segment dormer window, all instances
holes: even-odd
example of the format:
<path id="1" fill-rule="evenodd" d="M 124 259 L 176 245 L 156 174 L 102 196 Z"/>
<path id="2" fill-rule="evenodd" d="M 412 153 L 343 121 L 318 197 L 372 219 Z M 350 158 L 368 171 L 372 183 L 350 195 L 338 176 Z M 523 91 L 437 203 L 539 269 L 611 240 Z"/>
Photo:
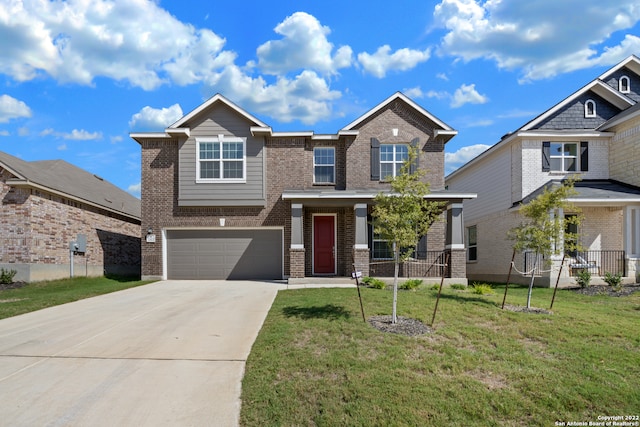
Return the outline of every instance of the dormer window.
<path id="1" fill-rule="evenodd" d="M 625 76 L 621 76 L 619 80 L 619 92 L 624 93 L 629 93 L 630 91 L 630 81 L 629 77 Z"/>
<path id="2" fill-rule="evenodd" d="M 594 101 L 590 99 L 585 102 L 585 107 L 584 105 L 585 111 L 585 117 L 587 118 L 592 117 L 596 117 L 596 106 L 595 101 Z"/>

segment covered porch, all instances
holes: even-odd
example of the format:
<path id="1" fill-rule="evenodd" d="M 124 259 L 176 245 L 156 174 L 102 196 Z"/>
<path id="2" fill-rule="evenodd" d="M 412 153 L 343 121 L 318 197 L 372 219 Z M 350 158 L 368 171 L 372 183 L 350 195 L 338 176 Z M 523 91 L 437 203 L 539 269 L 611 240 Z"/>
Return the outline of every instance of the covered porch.
<path id="1" fill-rule="evenodd" d="M 363 276 L 374 276 L 387 277 L 393 274 L 393 269 L 381 269 L 373 258 L 373 234 L 371 226 L 371 210 L 377 192 L 362 190 L 292 190 L 283 192 L 282 198 L 290 203 L 290 241 L 289 254 L 290 266 L 289 283 L 308 282 L 309 278 L 349 278 L 354 269 L 361 272 Z M 464 241 L 463 200 L 473 198 L 476 194 L 452 194 L 444 191 L 427 194 L 424 198 L 442 203 L 442 220 L 435 222 L 417 249 L 417 257 L 429 254 L 429 260 L 444 259 L 445 253 L 450 261 L 446 269 L 438 267 L 437 276 L 433 276 L 435 269 L 418 268 L 411 270 L 406 267 L 402 275 L 422 278 L 439 277 L 443 274 L 449 279 L 458 283 L 466 283 L 466 250 Z"/>

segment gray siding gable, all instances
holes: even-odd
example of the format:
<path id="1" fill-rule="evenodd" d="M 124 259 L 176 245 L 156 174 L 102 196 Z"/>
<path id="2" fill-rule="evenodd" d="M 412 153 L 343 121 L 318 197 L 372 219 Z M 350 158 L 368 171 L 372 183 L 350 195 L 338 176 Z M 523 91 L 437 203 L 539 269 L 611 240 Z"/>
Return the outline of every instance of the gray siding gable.
<path id="1" fill-rule="evenodd" d="M 181 142 L 179 149 L 179 192 L 178 205 L 183 206 L 265 206 L 266 202 L 264 138 L 252 136 L 250 129 L 254 124 L 224 104 L 220 103 L 212 106 L 183 125 L 191 129 L 190 136 Z M 197 146 L 196 139 L 206 137 L 216 137 L 221 134 L 227 137 L 235 137 L 246 138 L 246 183 L 196 183 Z"/>
<path id="2" fill-rule="evenodd" d="M 616 71 L 605 77 L 603 81 L 613 88 L 618 92 L 619 86 L 619 81 L 620 77 L 625 76 L 629 77 L 630 85 L 630 92 L 623 94 L 636 102 L 640 102 L 640 77 L 632 71 L 626 68 L 621 69 Z"/>
<path id="3" fill-rule="evenodd" d="M 617 108 L 601 97 L 591 92 L 589 92 L 582 95 L 570 103 L 564 106 L 554 114 L 538 124 L 535 129 L 561 130 L 568 129 L 595 129 L 622 111 Z M 591 118 L 585 117 L 584 107 L 587 100 L 592 99 L 596 104 L 596 117 Z"/>

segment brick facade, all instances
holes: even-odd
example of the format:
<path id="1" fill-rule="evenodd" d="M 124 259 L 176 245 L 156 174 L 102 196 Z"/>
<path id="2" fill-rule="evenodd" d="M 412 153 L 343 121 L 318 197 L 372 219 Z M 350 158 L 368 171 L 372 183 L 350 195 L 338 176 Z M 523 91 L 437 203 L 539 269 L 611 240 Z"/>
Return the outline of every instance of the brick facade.
<path id="1" fill-rule="evenodd" d="M 0 267 L 18 271 L 14 280 L 35 281 L 70 277 L 70 254 L 69 245 L 71 241 L 77 241 L 77 234 L 85 234 L 87 241 L 86 254 L 74 256 L 74 275 L 99 276 L 105 274 L 128 275 L 140 275 L 140 224 L 136 221 L 126 217 L 107 212 L 99 208 L 43 191 L 29 188 L 14 188 L 5 182 L 13 176 L 7 171 L 0 169 L 0 197 L 2 204 L 0 211 Z"/>
<path id="2" fill-rule="evenodd" d="M 220 219 L 225 218 L 225 228 L 244 228 L 277 227 L 283 229 L 283 269 L 285 277 L 298 278 L 313 276 L 313 215 L 330 215 L 335 217 L 336 237 L 336 276 L 350 276 L 354 261 L 362 271 L 368 271 L 369 249 L 356 248 L 355 204 L 372 204 L 371 200 L 330 199 L 322 201 L 296 201 L 283 199 L 283 194 L 296 191 L 306 195 L 319 191 L 367 191 L 374 194 L 390 187 L 388 183 L 370 180 L 370 139 L 375 136 L 383 143 L 408 143 L 418 138 L 420 150 L 420 167 L 425 170 L 424 180 L 430 182 L 432 191 L 444 191 L 444 139 L 435 136 L 436 124 L 398 98 L 358 124 L 358 136 L 349 134 L 321 138 L 295 133 L 283 136 L 274 135 L 269 131 L 256 134 L 254 138 L 262 138 L 266 187 L 264 206 L 229 207 L 186 207 L 178 205 L 179 179 L 185 179 L 178 172 L 179 151 L 185 139 L 159 134 L 134 138 L 140 143 L 142 151 L 142 230 L 151 229 L 156 236 L 156 242 L 142 242 L 142 277 L 162 278 L 166 273 L 163 269 L 163 230 L 175 228 L 214 228 L 219 226 Z M 335 184 L 314 184 L 314 147 L 335 147 Z M 292 248 L 292 204 L 302 205 L 302 248 L 298 242 Z M 444 250 L 446 226 L 437 222 L 429 238 L 429 250 Z M 199 118 L 197 122 L 215 123 L 222 106 L 201 112 L 210 115 L 204 121 Z"/>

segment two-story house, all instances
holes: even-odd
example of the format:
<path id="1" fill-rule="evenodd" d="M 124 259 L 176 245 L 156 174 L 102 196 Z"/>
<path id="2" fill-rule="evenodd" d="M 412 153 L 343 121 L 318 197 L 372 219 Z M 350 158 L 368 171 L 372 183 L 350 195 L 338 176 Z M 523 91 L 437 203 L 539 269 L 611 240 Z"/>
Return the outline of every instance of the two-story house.
<path id="1" fill-rule="evenodd" d="M 631 56 L 515 131 L 506 135 L 496 144 L 448 176 L 445 180 L 450 191 L 476 192 L 479 198 L 464 202 L 468 277 L 474 280 L 505 281 L 508 274 L 513 254 L 513 242 L 507 238 L 508 231 L 523 220 L 518 211 L 521 205 L 537 195 L 547 186 L 554 185 L 572 176 L 581 178 L 575 187 L 577 194 L 569 200 L 580 211 L 582 222 L 577 230 L 584 252 L 566 254 L 560 285 L 575 284 L 571 276 L 581 269 L 589 270 L 597 283 L 605 273 L 620 274 L 629 282 L 638 279 L 640 248 L 640 102 L 640 58 Z M 556 242 L 557 253 L 551 258 L 552 265 L 540 269 L 537 283 L 554 287 L 563 255 L 563 242 Z M 533 254 L 516 254 L 512 281 L 529 281 L 523 274 L 529 272 Z M 578 211 L 549 213 L 555 215 L 575 215 Z"/>
<path id="2" fill-rule="evenodd" d="M 221 95 L 214 96 L 161 132 L 130 134 L 142 148 L 142 227 L 147 234 L 142 243 L 142 274 L 145 279 L 301 279 L 308 277 L 349 277 L 354 265 L 367 276 L 371 260 L 388 257 L 388 245 L 375 239 L 376 234 L 370 225 L 371 205 L 376 194 L 390 189 L 386 178 L 396 175 L 411 145 L 419 150 L 418 167 L 425 170 L 424 179 L 430 183 L 431 192 L 426 197 L 443 203 L 443 221 L 435 223 L 428 235 L 421 239 L 420 249 L 451 254 L 451 261 L 446 275 L 453 280 L 466 283 L 463 235 L 462 200 L 474 194 L 454 194 L 444 189 L 444 146 L 457 132 L 401 93 L 396 93 L 334 134 L 317 134 L 311 131 L 278 132 Z"/>

